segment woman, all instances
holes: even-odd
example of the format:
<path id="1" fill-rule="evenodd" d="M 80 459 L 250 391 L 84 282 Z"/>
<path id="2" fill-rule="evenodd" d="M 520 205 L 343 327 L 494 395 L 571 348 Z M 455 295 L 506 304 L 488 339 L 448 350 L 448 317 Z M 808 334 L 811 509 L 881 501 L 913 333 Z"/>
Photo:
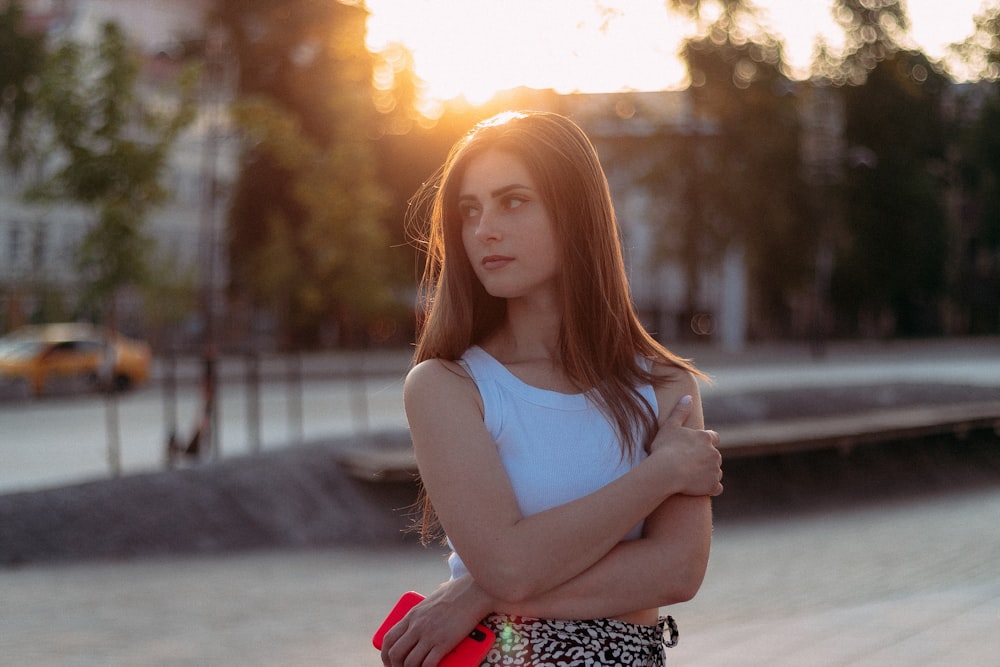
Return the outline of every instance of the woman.
<path id="1" fill-rule="evenodd" d="M 432 197 L 423 288 L 429 306 L 403 393 L 425 498 L 424 537 L 441 527 L 454 551 L 449 560 L 452 577 L 386 634 L 381 657 L 385 665 L 436 665 L 481 619 L 498 637 L 484 665 L 662 665 L 665 618 L 659 618 L 659 607 L 691 599 L 700 586 L 707 565 L 711 534 L 710 497 L 722 492 L 718 434 L 704 429 L 695 369 L 647 336 L 632 309 L 607 181 L 591 142 L 571 120 L 549 112 L 504 113 L 478 125 L 454 147 L 434 182 L 424 188 Z"/>

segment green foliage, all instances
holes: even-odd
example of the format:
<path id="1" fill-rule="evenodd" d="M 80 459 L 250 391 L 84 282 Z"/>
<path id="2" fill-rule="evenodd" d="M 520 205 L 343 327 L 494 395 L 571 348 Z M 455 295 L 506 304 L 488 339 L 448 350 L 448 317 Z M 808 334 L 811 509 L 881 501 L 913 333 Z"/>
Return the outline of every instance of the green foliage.
<path id="1" fill-rule="evenodd" d="M 227 30 L 239 71 L 235 116 L 250 141 L 229 213 L 229 253 L 233 290 L 277 311 L 285 324 L 286 344 L 312 345 L 324 323 L 336 322 L 343 331 L 376 315 L 389 301 L 386 275 L 388 239 L 383 222 L 388 197 L 379 184 L 372 138 L 377 134 L 372 84 L 373 57 L 364 46 L 366 12 L 358 6 L 315 0 L 275 3 L 262 0 L 219 0 L 216 17 Z"/>
<path id="2" fill-rule="evenodd" d="M 172 145 L 178 133 L 193 119 L 190 75 L 183 83 L 178 104 L 166 110 L 154 110 L 151 100 L 137 95 L 138 65 L 118 25 L 104 24 L 97 46 L 89 48 L 73 42 L 62 43 L 48 58 L 41 77 L 36 110 L 45 121 L 34 152 L 43 160 L 43 171 L 48 175 L 29 190 L 29 196 L 36 199 L 73 201 L 93 209 L 95 219 L 77 251 L 77 266 L 83 279 L 82 290 L 84 302 L 112 309 L 116 292 L 124 286 L 141 284 L 147 276 L 145 261 L 153 244 L 142 230 L 148 212 L 167 198 L 161 181 Z"/>
<path id="3" fill-rule="evenodd" d="M 385 231 L 379 222 L 387 201 L 374 176 L 374 163 L 365 142 L 344 140 L 326 149 L 305 135 L 293 116 L 265 99 L 245 100 L 234 111 L 238 124 L 252 137 L 258 151 L 289 177 L 287 194 L 298 216 L 294 224 L 275 206 L 266 222 L 266 241 L 242 261 L 253 269 L 256 294 L 275 306 L 286 306 L 294 324 L 309 328 L 335 305 L 366 316 L 376 314 L 384 308 L 389 297 L 384 272 L 383 252 L 387 246 Z"/>
<path id="4" fill-rule="evenodd" d="M 22 32 L 23 11 L 17 2 L 9 2 L 0 7 L 0 126 L 6 126 L 3 148 L 3 155 L 6 162 L 15 168 L 19 168 L 26 158 L 27 150 L 25 143 L 25 124 L 33 105 L 33 95 L 44 61 L 44 38 L 40 35 Z"/>
<path id="5" fill-rule="evenodd" d="M 151 331 L 155 332 L 172 331 L 198 308 L 197 298 L 198 292 L 197 278 L 198 274 L 195 266 L 185 265 L 173 254 L 162 252 L 162 246 L 148 253 L 146 271 L 148 276 L 155 278 L 143 282 L 140 287 L 144 305 L 143 316 Z"/>
<path id="6" fill-rule="evenodd" d="M 909 76 L 913 55 L 901 52 L 881 62 L 864 85 L 845 89 L 847 142 L 861 158 L 847 165 L 845 198 L 845 226 L 848 242 L 840 249 L 834 280 L 834 304 L 849 318 L 864 316 L 881 319 L 890 314 L 894 321 L 891 332 L 910 335 L 936 333 L 932 311 L 941 295 L 947 246 L 941 168 L 944 149 L 940 88 L 932 83 L 917 83 Z"/>
<path id="7" fill-rule="evenodd" d="M 958 44 L 952 45 L 952 50 L 971 70 L 974 75 L 981 79 L 995 82 L 1000 80 L 1000 0 L 991 0 L 993 2 L 985 3 L 981 11 L 974 17 L 975 27 L 974 34 L 968 39 Z"/>
<path id="8" fill-rule="evenodd" d="M 836 83 L 856 85 L 863 84 L 867 75 L 882 61 L 900 49 L 909 22 L 900 0 L 836 0 L 834 14 L 844 31 L 846 57 L 842 59 L 834 73 Z"/>
<path id="9" fill-rule="evenodd" d="M 427 121 L 417 109 L 417 105 L 422 83 L 415 73 L 412 53 L 403 44 L 392 44 L 376 55 L 374 78 L 374 102 L 378 115 L 378 136 L 396 136 L 409 134 L 415 127 L 426 125 Z"/>
<path id="10" fill-rule="evenodd" d="M 972 86 L 966 86 L 956 105 L 958 129 L 957 148 L 957 178 L 963 194 L 960 223 L 953 255 L 958 260 L 949 275 L 956 303 L 970 333 L 979 334 L 1000 332 L 1000 133 L 996 132 L 1000 124 L 1000 3 L 994 2 L 992 8 L 986 9 L 976 17 L 977 30 L 973 38 L 959 46 L 964 60 L 983 77 L 984 81 Z"/>
<path id="11" fill-rule="evenodd" d="M 790 298 L 810 277 L 817 233 L 805 211 L 804 185 L 800 176 L 799 125 L 795 88 L 785 75 L 781 44 L 758 25 L 754 12 L 739 2 L 728 2 L 717 20 L 705 28 L 705 35 L 686 41 L 683 51 L 692 83 L 690 94 L 694 119 L 684 131 L 668 141 L 664 157 L 650 176 L 654 189 L 668 194 L 675 206 L 660 237 L 668 241 L 662 251 L 684 262 L 689 288 L 689 309 L 697 308 L 699 274 L 708 266 L 716 265 L 732 243 L 744 250 L 755 294 L 755 318 L 779 330 L 786 328 Z M 691 3 L 681 3 L 688 9 L 698 9 Z"/>
<path id="12" fill-rule="evenodd" d="M 84 237 L 76 253 L 76 266 L 82 281 L 82 302 L 87 310 L 101 312 L 120 287 L 143 284 L 148 278 L 146 260 L 154 246 L 152 240 L 144 234 L 135 219 L 135 213 L 126 207 L 104 204 L 99 214 L 99 218 Z"/>
<path id="13" fill-rule="evenodd" d="M 843 329 L 879 335 L 928 335 L 941 330 L 937 312 L 944 288 L 944 271 L 948 245 L 948 231 L 944 207 L 946 123 L 943 113 L 944 90 L 949 81 L 921 54 L 901 49 L 898 30 L 907 24 L 905 14 L 896 0 L 873 2 L 842 0 L 840 16 L 845 16 L 850 50 L 841 65 L 841 75 L 832 82 L 852 84 L 841 88 L 845 118 L 844 137 L 848 150 L 843 195 L 843 217 L 831 295 Z"/>

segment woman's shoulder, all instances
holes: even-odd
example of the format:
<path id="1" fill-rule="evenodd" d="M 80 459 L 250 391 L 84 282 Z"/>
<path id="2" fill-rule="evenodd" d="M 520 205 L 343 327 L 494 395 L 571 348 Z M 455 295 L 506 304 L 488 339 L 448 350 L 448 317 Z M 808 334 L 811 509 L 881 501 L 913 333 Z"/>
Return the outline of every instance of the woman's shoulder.
<path id="1" fill-rule="evenodd" d="M 469 379 L 469 374 L 460 362 L 441 358 L 430 358 L 414 365 L 408 372 L 406 378 L 407 383 L 417 383 L 421 384 L 430 383 L 450 382 L 455 378 L 462 378 Z"/>
<path id="2" fill-rule="evenodd" d="M 437 421 L 455 416 L 461 413 L 481 416 L 483 409 L 480 394 L 474 381 L 467 371 L 458 361 L 435 358 L 420 362 L 410 369 L 404 382 L 403 393 L 404 406 L 412 426 L 417 414 Z"/>
<path id="3" fill-rule="evenodd" d="M 657 380 L 656 385 L 659 390 L 669 387 L 669 392 L 680 395 L 697 393 L 699 389 L 698 377 L 694 371 L 667 360 L 655 360 L 652 365 L 651 373 Z"/>
<path id="4" fill-rule="evenodd" d="M 407 374 L 404 385 L 404 393 L 421 392 L 436 395 L 458 391 L 464 392 L 475 386 L 472 379 L 465 367 L 457 361 L 438 358 L 431 358 L 414 365 Z"/>

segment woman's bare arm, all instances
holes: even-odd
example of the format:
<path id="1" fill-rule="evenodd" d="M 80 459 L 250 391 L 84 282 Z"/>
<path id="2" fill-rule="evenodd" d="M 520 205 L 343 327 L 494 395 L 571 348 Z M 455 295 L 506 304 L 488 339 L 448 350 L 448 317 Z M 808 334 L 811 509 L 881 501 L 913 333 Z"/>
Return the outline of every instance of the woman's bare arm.
<path id="1" fill-rule="evenodd" d="M 683 425 L 697 406 L 700 427 L 700 405 L 660 411 L 666 414 L 650 456 L 632 471 L 598 491 L 573 502 L 527 517 L 522 517 L 493 442 L 483 424 L 478 394 L 472 381 L 457 368 L 435 360 L 417 366 L 408 376 L 404 397 L 417 459 L 425 486 L 445 530 L 478 585 L 492 597 L 515 604 L 537 598 L 584 573 L 615 549 L 629 563 L 649 556 L 636 557 L 639 549 L 623 549 L 618 546 L 631 527 L 648 516 L 653 522 L 646 537 L 659 536 L 655 512 L 671 495 L 710 495 L 722 490 L 718 482 L 718 453 L 708 432 Z M 691 378 L 686 387 L 696 392 L 697 386 Z M 663 513 L 679 511 L 668 506 Z"/>
<path id="2" fill-rule="evenodd" d="M 491 605 L 493 611 L 536 617 L 557 618 L 587 618 L 621 616 L 640 610 L 674 604 L 691 599 L 700 587 L 707 567 L 712 533 L 711 504 L 707 496 L 674 495 L 667 499 L 646 519 L 642 538 L 619 543 L 593 566 L 567 582 L 530 599 L 515 603 L 499 600 L 479 600 L 482 609 Z M 689 374 L 673 374 L 671 381 L 656 390 L 662 421 L 668 412 L 665 408 L 675 404 L 685 394 L 693 397 L 692 410 L 684 425 L 702 429 L 704 425 L 697 383 Z M 669 441 L 660 444 L 669 447 Z"/>
<path id="3" fill-rule="evenodd" d="M 444 584 L 387 633 L 381 654 L 384 664 L 401 664 L 403 660 L 422 655 L 435 662 L 454 646 L 480 618 L 497 611 L 544 617 L 579 618 L 618 616 L 687 599 L 695 593 L 704 575 L 711 533 L 710 505 L 705 495 L 720 492 L 717 450 L 712 463 L 672 471 L 680 479 L 692 474 L 706 490 L 675 481 L 676 493 L 668 494 L 646 519 L 643 538 L 623 543 L 617 541 L 602 553 L 601 529 L 590 514 L 595 500 L 601 504 L 607 488 L 580 500 L 525 519 L 521 517 L 495 447 L 484 428 L 479 402 L 468 398 L 475 385 L 459 370 L 442 365 L 426 378 L 407 378 L 407 414 L 429 407 L 413 393 L 427 391 L 442 381 L 439 372 L 449 373 L 435 402 L 437 420 L 419 418 L 410 423 L 419 464 L 444 526 L 456 545 L 479 537 L 499 546 L 520 538 L 522 549 L 536 547 L 528 558 L 513 559 L 509 568 L 523 567 L 539 590 L 523 597 L 508 594 L 500 580 L 484 587 L 472 576 L 499 576 L 505 572 L 478 565 L 465 551 L 462 558 L 473 574 Z M 682 436 L 700 432 L 682 427 L 687 423 L 702 426 L 700 401 L 694 379 L 687 375 L 657 392 L 661 427 L 653 444 L 653 457 L 666 458 L 656 450 L 674 451 L 676 463 L 691 464 L 681 459 L 693 443 Z M 625 518 L 601 515 L 603 520 L 623 535 L 638 521 L 626 512 Z M 689 407 L 666 411 L 684 391 L 693 397 Z M 589 555 L 567 566 L 567 558 L 585 549 Z M 507 550 L 481 554 L 487 560 L 506 557 Z M 612 495 L 630 496 L 627 486 L 618 484 Z M 695 444 L 696 460 L 705 454 L 705 442 Z M 468 449 L 450 457 L 448 450 L 464 443 Z M 435 488 L 447 488 L 443 507 Z M 427 446 L 425 439 L 439 437 L 439 447 Z M 469 523 L 483 528 L 464 536 Z M 655 483 L 640 477 L 634 484 Z M 458 476 L 452 485 L 448 485 L 449 474 Z M 449 467 L 439 460 L 457 459 Z M 461 503 L 462 494 L 468 494 L 468 503 Z M 551 571 L 552 581 L 543 579 Z M 573 576 L 571 568 L 581 569 Z"/>

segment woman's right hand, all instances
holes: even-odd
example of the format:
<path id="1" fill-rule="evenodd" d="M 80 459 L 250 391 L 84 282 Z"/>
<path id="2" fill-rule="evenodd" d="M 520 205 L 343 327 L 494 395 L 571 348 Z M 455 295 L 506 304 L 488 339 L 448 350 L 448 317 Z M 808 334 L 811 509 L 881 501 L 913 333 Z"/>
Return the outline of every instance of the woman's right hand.
<path id="1" fill-rule="evenodd" d="M 668 472 L 679 486 L 677 493 L 694 496 L 716 496 L 722 494 L 722 458 L 718 447 L 720 443 L 719 434 L 711 430 L 691 428 L 685 425 L 693 410 L 693 398 L 686 394 L 675 405 L 670 413 L 660 419 L 659 429 L 649 448 L 651 457 L 655 455 L 668 462 Z"/>
<path id="2" fill-rule="evenodd" d="M 385 634 L 381 653 L 382 663 L 387 667 L 433 667 L 469 633 L 481 619 L 490 613 L 493 601 L 478 587 L 468 574 L 458 579 L 447 581 L 407 613 L 405 617 Z"/>

